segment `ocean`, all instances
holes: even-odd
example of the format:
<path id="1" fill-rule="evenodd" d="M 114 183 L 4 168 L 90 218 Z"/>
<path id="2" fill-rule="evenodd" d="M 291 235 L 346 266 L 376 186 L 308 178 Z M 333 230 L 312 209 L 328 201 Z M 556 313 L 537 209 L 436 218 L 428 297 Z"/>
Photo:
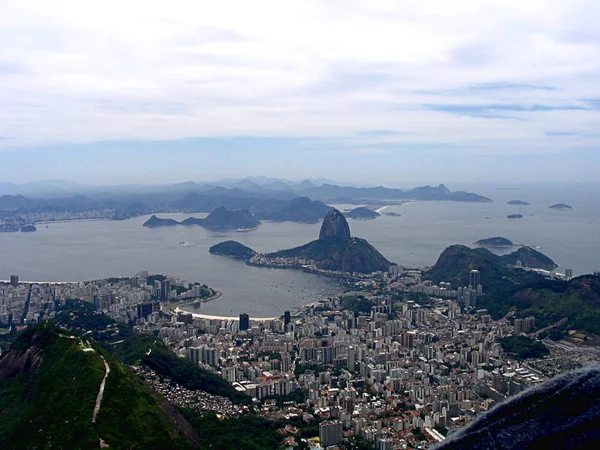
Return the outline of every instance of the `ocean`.
<path id="1" fill-rule="evenodd" d="M 279 316 L 286 310 L 338 293 L 347 288 L 340 281 L 294 270 L 271 269 L 246 266 L 243 262 L 208 254 L 208 247 L 225 240 L 234 239 L 260 252 L 269 252 L 300 245 L 318 237 L 320 224 L 307 224 L 266 222 L 256 230 L 246 233 L 209 231 L 200 227 L 171 227 L 151 229 L 142 226 L 147 216 L 123 221 L 83 221 L 40 224 L 36 233 L 0 233 L 0 279 L 8 279 L 11 274 L 17 274 L 22 280 L 45 281 L 78 281 L 117 276 L 129 276 L 144 270 L 204 283 L 224 293 L 219 299 L 187 309 L 209 315 L 236 316 L 243 311 L 257 317 Z M 554 260 L 561 270 L 571 268 L 576 275 L 600 270 L 600 235 L 600 204 L 594 188 L 549 189 L 545 188 L 497 189 L 492 187 L 475 191 L 494 199 L 493 203 L 433 202 L 413 202 L 387 208 L 384 212 L 397 212 L 401 217 L 382 216 L 372 221 L 348 220 L 352 234 L 366 239 L 391 261 L 410 267 L 432 266 L 443 249 L 452 244 L 472 245 L 476 240 L 496 236 L 506 237 L 515 243 L 534 246 Z M 567 203 L 574 207 L 571 211 L 550 210 L 548 206 L 555 203 Z M 507 205 L 507 201 L 512 199 L 528 201 L 531 205 L 522 207 Z M 522 212 L 523 219 L 507 219 L 507 214 Z M 190 214 L 170 214 L 174 219 L 181 220 Z M 342 210 L 353 206 L 336 204 Z"/>

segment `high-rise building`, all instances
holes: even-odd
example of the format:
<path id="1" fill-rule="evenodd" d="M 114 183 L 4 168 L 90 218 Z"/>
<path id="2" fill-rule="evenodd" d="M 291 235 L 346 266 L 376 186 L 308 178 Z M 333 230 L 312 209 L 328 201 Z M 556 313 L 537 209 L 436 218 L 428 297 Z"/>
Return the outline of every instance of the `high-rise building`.
<path id="1" fill-rule="evenodd" d="M 245 331 L 249 329 L 249 315 L 246 313 L 241 313 L 239 317 L 239 323 L 240 321 L 239 330 L 241 331 Z"/>
<path id="2" fill-rule="evenodd" d="M 168 300 L 170 297 L 171 287 L 171 283 L 170 281 L 165 279 L 166 280 L 162 281 L 161 288 L 161 296 L 160 296 L 162 300 Z"/>
<path id="3" fill-rule="evenodd" d="M 319 426 L 319 435 L 321 446 L 325 447 L 338 444 L 343 440 L 343 430 L 341 421 L 336 420 L 332 421 L 322 422 Z"/>
<path id="4" fill-rule="evenodd" d="M 290 311 L 285 311 L 284 314 L 284 326 L 288 326 L 291 321 L 291 315 Z"/>
<path id="5" fill-rule="evenodd" d="M 479 271 L 475 269 L 470 271 L 470 286 L 471 288 L 476 290 L 479 284 L 480 286 L 481 282 L 481 275 Z"/>
<path id="6" fill-rule="evenodd" d="M 573 270 L 571 269 L 565 269 L 565 279 L 568 280 L 572 279 L 573 277 Z"/>
<path id="7" fill-rule="evenodd" d="M 13 287 L 17 287 L 19 283 L 19 277 L 16 275 L 11 275 L 10 279 L 10 283 Z"/>

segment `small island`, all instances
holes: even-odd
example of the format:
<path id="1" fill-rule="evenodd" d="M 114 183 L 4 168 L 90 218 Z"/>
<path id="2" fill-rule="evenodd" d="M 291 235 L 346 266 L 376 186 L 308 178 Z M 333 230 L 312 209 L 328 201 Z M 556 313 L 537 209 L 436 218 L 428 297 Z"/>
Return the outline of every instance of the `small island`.
<path id="1" fill-rule="evenodd" d="M 555 204 L 548 207 L 550 209 L 564 211 L 569 211 L 573 209 L 573 207 L 567 204 L 559 203 L 557 204 Z"/>
<path id="2" fill-rule="evenodd" d="M 354 219 L 371 220 L 376 218 L 380 216 L 378 212 L 366 207 L 358 207 L 344 214 L 346 217 Z"/>
<path id="3" fill-rule="evenodd" d="M 151 228 L 160 227 L 181 225 L 186 226 L 200 226 L 211 229 L 222 230 L 229 230 L 248 231 L 256 229 L 261 223 L 249 210 L 245 209 L 230 211 L 223 207 L 216 209 L 205 218 L 200 218 L 190 217 L 180 222 L 173 219 L 158 218 L 155 214 L 142 225 Z"/>
<path id="4" fill-rule="evenodd" d="M 524 206 L 529 205 L 529 203 L 525 201 L 519 200 L 511 200 L 506 203 L 509 205 L 515 205 Z"/>
<path id="5" fill-rule="evenodd" d="M 22 227 L 21 227 L 20 231 L 23 232 L 33 232 L 37 231 L 37 229 L 33 224 L 29 224 Z"/>
<path id="6" fill-rule="evenodd" d="M 402 216 L 398 213 L 393 212 L 389 212 L 384 214 L 387 216 L 394 217 L 400 217 Z"/>
<path id="7" fill-rule="evenodd" d="M 482 239 L 475 242 L 475 244 L 482 247 L 503 248 L 508 248 L 514 246 L 513 242 L 503 237 L 492 237 L 490 238 Z"/>
<path id="8" fill-rule="evenodd" d="M 176 220 L 168 218 L 160 218 L 155 215 L 153 215 L 142 225 L 145 227 L 154 228 L 158 227 L 175 226 L 179 224 Z"/>
<path id="9" fill-rule="evenodd" d="M 248 260 L 257 254 L 254 250 L 238 242 L 233 240 L 225 241 L 210 247 L 209 253 L 216 255 L 224 256 L 237 259 Z"/>

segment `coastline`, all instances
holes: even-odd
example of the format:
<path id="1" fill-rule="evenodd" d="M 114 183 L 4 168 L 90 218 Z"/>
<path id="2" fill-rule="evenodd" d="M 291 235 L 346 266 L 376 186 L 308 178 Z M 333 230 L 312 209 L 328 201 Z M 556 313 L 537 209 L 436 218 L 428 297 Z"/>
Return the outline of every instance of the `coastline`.
<path id="1" fill-rule="evenodd" d="M 210 301 L 214 300 L 222 296 L 222 292 L 216 291 L 215 295 L 203 299 L 201 298 L 196 298 L 192 300 L 188 300 L 174 303 L 167 303 L 166 306 L 168 310 L 172 313 L 183 312 L 188 312 L 180 309 L 181 307 L 197 303 L 206 303 Z"/>

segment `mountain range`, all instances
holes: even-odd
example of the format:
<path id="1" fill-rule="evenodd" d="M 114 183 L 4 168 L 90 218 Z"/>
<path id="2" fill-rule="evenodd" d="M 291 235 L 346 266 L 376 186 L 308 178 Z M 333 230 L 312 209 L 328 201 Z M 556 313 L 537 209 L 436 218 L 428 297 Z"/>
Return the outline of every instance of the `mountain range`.
<path id="1" fill-rule="evenodd" d="M 24 215 L 50 216 L 60 214 L 70 214 L 90 218 L 125 219 L 142 215 L 170 212 L 210 212 L 222 206 L 230 210 L 248 209 L 260 219 L 281 221 L 316 222 L 327 214 L 329 207 L 324 203 L 384 204 L 412 200 L 487 202 L 493 201 L 474 193 L 460 191 L 452 192 L 445 185 L 420 187 L 409 190 L 394 189 L 383 187 L 355 187 L 336 185 L 326 183 L 319 186 L 309 181 L 293 184 L 277 181 L 260 185 L 251 180 L 245 179 L 228 186 L 188 182 L 174 185 L 137 188 L 127 187 L 112 187 L 105 190 L 85 190 L 72 187 L 68 190 L 47 192 L 41 196 L 32 197 L 23 195 L 18 186 L 9 189 L 4 185 L 3 192 L 13 192 L 0 196 L 0 220 L 18 220 Z"/>

